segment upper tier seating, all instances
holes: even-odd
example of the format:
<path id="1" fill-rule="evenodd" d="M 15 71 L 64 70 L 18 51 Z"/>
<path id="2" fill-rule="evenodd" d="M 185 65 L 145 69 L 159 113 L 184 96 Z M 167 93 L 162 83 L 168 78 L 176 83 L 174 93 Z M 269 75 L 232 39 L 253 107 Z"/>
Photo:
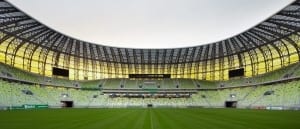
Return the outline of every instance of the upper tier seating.
<path id="1" fill-rule="evenodd" d="M 244 78 L 235 78 L 225 81 L 211 81 L 188 79 L 150 79 L 142 80 L 124 79 L 126 78 L 120 79 L 109 79 L 78 81 L 74 81 L 62 78 L 56 77 L 46 77 L 36 74 L 24 71 L 17 68 L 12 67 L 2 63 L 0 63 L 0 76 L 7 78 L 12 78 L 25 81 L 31 82 L 39 84 L 59 86 L 70 87 L 78 87 L 92 89 L 106 88 L 107 89 L 120 89 L 124 88 L 129 89 L 149 88 L 154 89 L 152 88 L 169 89 L 188 89 L 192 88 L 197 89 L 197 88 L 204 89 L 213 89 L 219 87 L 245 86 L 250 85 L 259 84 L 261 83 L 294 77 L 300 77 L 300 63 L 295 63 L 280 69 L 273 71 L 260 75 L 254 77 Z"/>

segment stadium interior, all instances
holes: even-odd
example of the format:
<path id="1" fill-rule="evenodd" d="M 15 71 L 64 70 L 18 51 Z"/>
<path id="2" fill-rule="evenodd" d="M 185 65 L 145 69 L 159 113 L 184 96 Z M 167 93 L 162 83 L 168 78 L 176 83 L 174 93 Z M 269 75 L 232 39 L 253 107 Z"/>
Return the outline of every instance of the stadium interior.
<path id="1" fill-rule="evenodd" d="M 4 109 L 23 108 L 33 108 L 37 106 L 54 108 L 71 107 L 95 108 L 124 107 L 201 107 L 220 108 L 224 107 L 233 108 L 268 109 L 300 109 L 300 103 L 300 2 L 296 1 L 256 26 L 240 34 L 227 39 L 209 44 L 192 47 L 168 49 L 137 49 L 112 47 L 99 45 L 71 38 L 51 29 L 27 15 L 6 1 L 0 1 L 0 79 L 0 107 Z"/>
<path id="2" fill-rule="evenodd" d="M 26 13 L 7 0 L 0 0 L 0 128 L 7 129 L 30 129 L 34 128 L 51 129 L 63 128 L 70 129 L 207 129 L 299 129 L 300 125 L 300 8 L 300 0 L 295 0 L 263 21 L 248 29 L 238 34 L 220 41 L 188 47 L 170 48 L 131 48 L 115 47 L 88 42 L 74 38 L 55 30 Z"/>

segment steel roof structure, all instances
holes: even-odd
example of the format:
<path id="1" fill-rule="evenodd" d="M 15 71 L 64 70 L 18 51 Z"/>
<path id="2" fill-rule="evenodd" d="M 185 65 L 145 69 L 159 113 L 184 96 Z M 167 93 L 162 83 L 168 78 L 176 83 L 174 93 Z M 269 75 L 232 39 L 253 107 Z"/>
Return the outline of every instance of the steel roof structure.
<path id="1" fill-rule="evenodd" d="M 171 74 L 175 78 L 189 78 L 213 80 L 220 80 L 227 79 L 227 70 L 243 67 L 250 73 L 246 76 L 252 76 L 274 70 L 285 65 L 299 61 L 300 53 L 299 41 L 300 33 L 300 0 L 296 1 L 271 17 L 252 28 L 232 37 L 218 42 L 192 47 L 168 49 L 142 49 L 122 48 L 99 45 L 75 39 L 67 36 L 50 28 L 24 13 L 6 1 L 0 0 L 0 54 L 0 61 L 22 69 L 47 76 L 51 76 L 47 67 L 59 67 L 69 69 L 73 69 L 74 77 L 69 78 L 74 80 L 89 79 L 112 78 L 123 78 L 132 73 L 166 74 Z M 265 69 L 262 73 L 259 69 Z M 277 61 L 279 66 L 275 67 Z M 217 75 L 215 71 L 220 71 Z M 32 63 L 37 61 L 37 64 Z"/>

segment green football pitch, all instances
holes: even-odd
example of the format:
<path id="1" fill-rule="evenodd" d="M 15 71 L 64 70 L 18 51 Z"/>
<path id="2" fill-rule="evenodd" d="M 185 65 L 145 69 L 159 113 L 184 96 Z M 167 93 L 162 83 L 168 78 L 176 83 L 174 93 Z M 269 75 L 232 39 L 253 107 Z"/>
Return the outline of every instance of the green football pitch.
<path id="1" fill-rule="evenodd" d="M 263 110 L 229 109 L 206 109 L 196 108 L 178 109 L 170 108 L 134 109 L 128 108 L 130 109 L 58 109 L 36 110 L 24 110 L 4 111 L 0 111 L 0 128 L 3 129 L 300 129 L 300 111 L 271 111 Z"/>

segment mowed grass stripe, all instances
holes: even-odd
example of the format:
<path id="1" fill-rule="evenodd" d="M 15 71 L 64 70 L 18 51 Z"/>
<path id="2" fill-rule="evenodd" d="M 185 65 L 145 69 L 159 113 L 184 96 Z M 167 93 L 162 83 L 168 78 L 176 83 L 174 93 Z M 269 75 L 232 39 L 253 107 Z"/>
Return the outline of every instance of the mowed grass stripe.
<path id="1" fill-rule="evenodd" d="M 300 129 L 300 111 L 278 111 L 256 110 L 225 109 L 182 109 L 166 108 L 140 109 L 136 109 L 60 109 L 38 110 L 26 110 L 4 111 L 0 111 L 0 127 L 4 129 L 30 129 L 34 128 L 41 129 L 56 129 L 60 128 L 67 129 L 97 129 L 101 128 L 106 129 L 196 129 L 263 129 Z"/>
<path id="2" fill-rule="evenodd" d="M 226 117 L 228 116 L 224 116 L 217 113 L 219 112 L 211 112 L 208 110 L 207 110 L 204 112 L 197 110 L 190 110 L 190 112 L 174 111 L 178 114 L 180 114 L 183 119 L 187 119 L 189 121 L 195 121 L 195 125 L 199 126 L 199 128 L 237 128 L 245 128 L 245 126 L 244 125 L 248 122 L 240 122 L 237 120 L 233 120 Z M 192 127 L 194 126 L 190 127 L 188 128 L 194 128 Z M 218 109 L 213 109 L 216 110 Z"/>

